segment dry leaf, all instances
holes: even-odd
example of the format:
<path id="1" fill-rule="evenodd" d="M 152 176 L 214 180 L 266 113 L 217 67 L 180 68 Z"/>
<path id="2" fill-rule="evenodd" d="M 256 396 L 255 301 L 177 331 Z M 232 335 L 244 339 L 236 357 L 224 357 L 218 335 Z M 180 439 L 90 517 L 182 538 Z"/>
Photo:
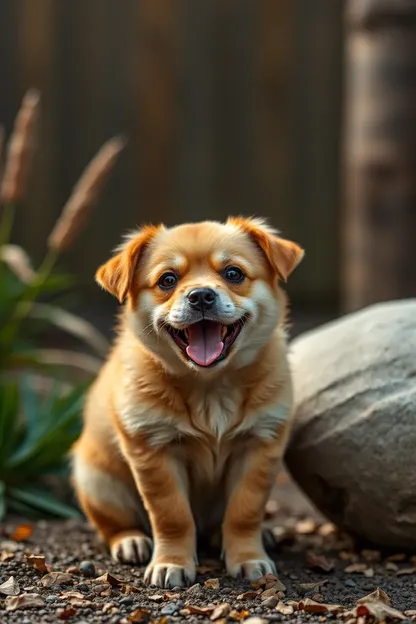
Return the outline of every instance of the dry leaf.
<path id="1" fill-rule="evenodd" d="M 326 537 L 333 534 L 337 532 L 336 526 L 332 523 L 328 522 L 323 524 L 318 528 L 318 532 L 320 536 Z"/>
<path id="2" fill-rule="evenodd" d="M 244 610 L 240 611 L 235 610 L 231 610 L 228 616 L 230 620 L 237 621 L 241 621 L 246 619 L 250 615 L 249 612 Z"/>
<path id="3" fill-rule="evenodd" d="M 0 561 L 1 563 L 6 562 L 14 558 L 15 556 L 16 555 L 12 552 L 11 552 L 4 551 L 0 553 Z"/>
<path id="4" fill-rule="evenodd" d="M 369 567 L 371 568 L 368 568 L 363 572 L 364 576 L 368 578 L 372 578 L 373 577 L 375 573 L 373 568 Z"/>
<path id="5" fill-rule="evenodd" d="M 172 592 L 168 592 L 170 591 L 166 592 L 165 591 L 164 598 L 167 600 L 176 600 L 180 599 L 180 593 Z"/>
<path id="6" fill-rule="evenodd" d="M 357 604 L 360 604 L 372 602 L 381 602 L 387 605 L 391 606 L 391 600 L 389 596 L 381 588 L 377 587 L 375 591 L 357 600 Z"/>
<path id="7" fill-rule="evenodd" d="M 19 596 L 8 596 L 5 600 L 5 605 L 6 611 L 14 611 L 18 609 L 35 608 L 43 607 L 45 603 L 41 595 L 33 593 L 25 593 Z"/>
<path id="8" fill-rule="evenodd" d="M 165 598 L 164 595 L 158 594 L 148 595 L 148 599 L 154 602 L 158 603 L 162 602 Z"/>
<path id="9" fill-rule="evenodd" d="M 227 603 L 223 603 L 217 606 L 216 606 L 214 610 L 211 615 L 210 619 L 213 621 L 226 617 L 229 613 L 231 609 L 229 604 Z"/>
<path id="10" fill-rule="evenodd" d="M 120 587 L 119 591 L 123 594 L 128 595 L 135 593 L 140 593 L 141 591 L 138 587 L 128 584 L 124 584 Z"/>
<path id="11" fill-rule="evenodd" d="M 347 574 L 360 573 L 364 573 L 364 571 L 368 568 L 367 564 L 361 563 L 353 563 L 345 568 L 344 571 Z"/>
<path id="12" fill-rule="evenodd" d="M 110 602 L 105 604 L 104 605 L 102 609 L 102 613 L 111 613 L 115 608 L 116 610 L 118 609 L 115 603 Z"/>
<path id="13" fill-rule="evenodd" d="M 362 558 L 366 561 L 370 563 L 375 563 L 380 562 L 381 558 L 381 552 L 377 550 L 365 549 L 361 551 Z"/>
<path id="14" fill-rule="evenodd" d="M 69 619 L 77 614 L 77 610 L 73 607 L 67 607 L 63 608 L 59 608 L 56 610 L 56 614 L 59 619 L 65 620 Z"/>
<path id="15" fill-rule="evenodd" d="M 42 577 L 41 582 L 43 587 L 47 588 L 61 585 L 65 585 L 69 584 L 73 582 L 71 575 L 66 573 L 58 572 L 51 572 Z"/>
<path id="16" fill-rule="evenodd" d="M 25 541 L 30 538 L 33 533 L 33 526 L 29 524 L 22 524 L 18 526 L 10 537 L 11 540 L 16 542 L 20 542 Z"/>
<path id="17" fill-rule="evenodd" d="M 25 555 L 27 563 L 30 565 L 41 574 L 44 575 L 44 574 L 48 574 L 50 571 L 49 567 L 46 565 L 44 556 L 30 555 Z"/>
<path id="18" fill-rule="evenodd" d="M 412 617 L 416 616 L 416 610 L 406 610 L 405 612 L 404 610 L 404 615 L 406 615 L 408 617 Z"/>
<path id="19" fill-rule="evenodd" d="M 20 588 L 17 582 L 13 576 L 10 576 L 9 579 L 2 584 L 0 586 L 0 594 L 2 594 L 8 596 L 17 596 L 20 592 Z"/>
<path id="20" fill-rule="evenodd" d="M 320 603 L 315 601 L 311 599 L 305 599 L 300 601 L 298 606 L 299 610 L 303 610 L 308 612 L 317 613 L 338 613 L 345 609 L 340 605 L 336 605 Z"/>
<path id="21" fill-rule="evenodd" d="M 93 580 L 92 582 L 97 583 L 109 583 L 112 587 L 116 587 L 120 585 L 127 584 L 123 581 L 115 577 L 107 571 L 106 573 L 99 577 Z"/>
<path id="22" fill-rule="evenodd" d="M 294 584 L 293 587 L 296 591 L 302 595 L 312 591 L 320 589 L 320 588 L 328 582 L 326 578 L 320 582 L 312 583 L 304 583 Z"/>
<path id="23" fill-rule="evenodd" d="M 301 534 L 311 534 L 315 532 L 317 528 L 317 526 L 316 522 L 312 519 L 306 519 L 300 521 L 296 523 L 295 528 L 296 533 Z"/>
<path id="24" fill-rule="evenodd" d="M 267 599 L 276 595 L 276 590 L 273 588 L 266 590 L 260 596 L 262 601 L 266 600 Z"/>
<path id="25" fill-rule="evenodd" d="M 414 567 L 410 567 L 412 568 L 405 568 L 398 570 L 396 574 L 397 576 L 408 575 L 412 575 L 416 573 L 416 568 Z"/>
<path id="26" fill-rule="evenodd" d="M 204 587 L 208 589 L 217 590 L 220 588 L 220 583 L 218 578 L 209 578 L 211 579 L 207 579 L 204 583 Z"/>
<path id="27" fill-rule="evenodd" d="M 237 600 L 248 600 L 257 598 L 259 594 L 258 593 L 259 590 L 255 591 L 248 591 L 237 596 Z"/>
<path id="28" fill-rule="evenodd" d="M 80 592 L 74 591 L 70 590 L 72 591 L 65 591 L 60 593 L 60 597 L 67 600 L 75 599 L 79 600 L 83 600 L 85 599 L 85 595 Z"/>
<path id="29" fill-rule="evenodd" d="M 316 569 L 321 571 L 328 572 L 332 571 L 334 567 L 334 561 L 330 560 L 323 555 L 317 554 L 309 550 L 306 554 L 306 558 L 307 566 L 312 569 Z"/>
<path id="30" fill-rule="evenodd" d="M 200 615 L 211 615 L 213 612 L 215 608 L 214 606 L 201 607 L 196 605 L 191 605 L 187 604 L 186 606 L 188 610 L 189 610 L 191 614 Z"/>
<path id="31" fill-rule="evenodd" d="M 127 621 L 133 624 L 147 624 L 150 622 L 151 616 L 151 612 L 146 609 L 137 609 L 128 616 Z"/>
<path id="32" fill-rule="evenodd" d="M 395 554 L 388 556 L 386 560 L 388 561 L 397 562 L 402 562 L 406 560 L 406 554 L 402 553 L 399 553 Z M 415 557 L 411 557 L 412 562 L 414 558 Z"/>
<path id="33" fill-rule="evenodd" d="M 286 591 L 286 588 L 276 576 L 272 574 L 267 574 L 252 582 L 252 588 L 258 589 L 264 587 L 270 588 L 274 587 L 275 591 Z"/>
<path id="34" fill-rule="evenodd" d="M 395 572 L 399 569 L 397 564 L 391 561 L 387 561 L 386 565 L 385 563 L 385 568 L 387 571 L 391 571 Z"/>
<path id="35" fill-rule="evenodd" d="M 358 617 L 364 616 L 373 616 L 378 622 L 382 622 L 388 618 L 394 619 L 398 619 L 402 620 L 406 619 L 403 613 L 380 601 L 376 601 L 372 602 L 368 602 L 363 604 L 359 604 L 356 609 L 356 613 Z"/>
<path id="36" fill-rule="evenodd" d="M 276 611 L 284 615 L 289 615 L 293 614 L 294 610 L 294 609 L 291 605 L 287 605 L 281 601 L 276 605 Z"/>

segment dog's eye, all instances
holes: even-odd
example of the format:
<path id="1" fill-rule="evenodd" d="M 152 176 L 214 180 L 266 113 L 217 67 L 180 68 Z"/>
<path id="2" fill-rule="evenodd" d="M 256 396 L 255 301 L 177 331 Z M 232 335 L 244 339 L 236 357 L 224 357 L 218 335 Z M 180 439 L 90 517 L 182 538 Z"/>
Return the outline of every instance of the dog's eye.
<path id="1" fill-rule="evenodd" d="M 178 281 L 178 277 L 175 273 L 171 272 L 168 272 L 163 274 L 160 278 L 158 282 L 158 286 L 162 289 L 167 290 L 171 289 L 175 287 Z"/>
<path id="2" fill-rule="evenodd" d="M 245 277 L 244 273 L 242 271 L 239 267 L 233 266 L 231 266 L 226 268 L 224 272 L 224 276 L 226 280 L 235 283 L 239 283 L 243 281 Z"/>

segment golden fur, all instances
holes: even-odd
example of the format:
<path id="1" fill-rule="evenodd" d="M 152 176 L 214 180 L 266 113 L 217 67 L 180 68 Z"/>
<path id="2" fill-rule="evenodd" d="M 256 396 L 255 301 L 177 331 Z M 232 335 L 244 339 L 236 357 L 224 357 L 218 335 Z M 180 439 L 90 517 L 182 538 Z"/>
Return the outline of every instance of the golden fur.
<path id="1" fill-rule="evenodd" d="M 284 328 L 285 298 L 278 285 L 278 278 L 286 280 L 304 254 L 296 244 L 281 238 L 261 220 L 234 218 L 225 223 L 205 222 L 170 228 L 147 226 L 130 236 L 113 257 L 97 271 L 97 282 L 124 303 L 117 342 L 93 386 L 86 401 L 83 433 L 74 448 L 73 478 L 78 497 L 86 515 L 110 547 L 115 559 L 136 564 L 150 561 L 145 574 L 146 582 L 168 588 L 193 582 L 195 577 L 197 535 L 221 529 L 223 550 L 228 573 L 233 576 L 242 575 L 253 579 L 276 569 L 263 548 L 261 528 L 265 504 L 276 475 L 289 432 L 292 397 L 291 381 L 286 355 L 286 340 Z M 234 340 L 223 337 L 224 358 L 197 364 L 168 332 L 184 330 L 188 348 L 194 344 L 187 325 L 190 314 L 199 315 L 204 334 L 204 353 L 218 347 L 214 339 L 207 338 L 206 326 L 239 332 Z M 190 291 L 209 287 L 216 295 L 214 311 L 190 312 Z M 243 270 L 243 279 L 237 284 L 235 268 Z M 177 279 L 173 287 L 165 288 L 165 283 Z M 166 272 L 175 276 L 161 281 Z"/>

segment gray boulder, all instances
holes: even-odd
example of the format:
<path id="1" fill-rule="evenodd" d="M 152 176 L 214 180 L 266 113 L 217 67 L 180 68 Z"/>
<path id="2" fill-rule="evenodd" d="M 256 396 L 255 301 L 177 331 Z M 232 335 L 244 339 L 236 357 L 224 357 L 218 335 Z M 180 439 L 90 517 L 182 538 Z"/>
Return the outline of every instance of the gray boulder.
<path id="1" fill-rule="evenodd" d="M 375 305 L 314 330 L 296 339 L 290 347 L 295 393 L 295 423 L 285 462 L 294 478 L 320 511 L 341 527 L 381 545 L 400 547 L 416 547 L 416 299 Z"/>

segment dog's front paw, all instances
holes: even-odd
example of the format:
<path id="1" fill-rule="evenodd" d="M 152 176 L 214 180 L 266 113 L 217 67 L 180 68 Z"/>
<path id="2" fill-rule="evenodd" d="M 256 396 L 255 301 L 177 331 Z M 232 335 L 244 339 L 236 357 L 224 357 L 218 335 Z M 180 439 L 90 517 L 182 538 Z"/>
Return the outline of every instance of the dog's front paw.
<path id="1" fill-rule="evenodd" d="M 145 583 L 149 585 L 154 585 L 162 588 L 171 589 L 174 587 L 180 587 L 190 585 L 195 581 L 196 571 L 195 560 L 174 562 L 155 560 L 150 563 L 146 570 L 144 578 Z"/>
<path id="2" fill-rule="evenodd" d="M 237 577 L 250 579 L 250 581 L 254 581 L 267 574 L 276 574 L 276 567 L 273 561 L 265 555 L 260 558 L 249 559 L 242 561 L 227 561 L 227 573 L 232 577 L 237 578 Z"/>
<path id="3" fill-rule="evenodd" d="M 114 560 L 121 563 L 138 564 L 142 564 L 146 563 L 150 560 L 152 552 L 152 540 L 148 537 L 138 531 L 138 533 L 124 534 L 114 537 L 111 543 L 111 553 Z"/>

